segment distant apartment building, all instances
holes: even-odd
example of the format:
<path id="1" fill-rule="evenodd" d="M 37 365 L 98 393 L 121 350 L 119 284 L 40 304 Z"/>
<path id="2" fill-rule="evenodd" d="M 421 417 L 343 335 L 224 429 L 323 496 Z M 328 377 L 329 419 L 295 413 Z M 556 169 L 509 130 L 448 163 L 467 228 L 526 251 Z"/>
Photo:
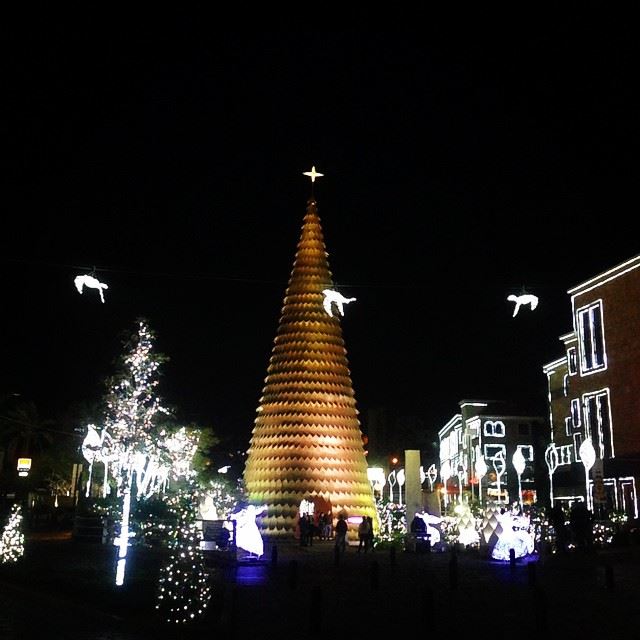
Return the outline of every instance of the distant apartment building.
<path id="1" fill-rule="evenodd" d="M 518 475 L 513 464 L 513 456 L 519 449 L 524 460 L 524 469 L 519 478 L 524 503 L 537 503 L 540 488 L 536 480 L 543 468 L 544 446 L 548 427 L 545 417 L 519 415 L 507 403 L 492 401 L 463 400 L 459 402 L 460 412 L 452 417 L 439 432 L 439 445 L 440 481 L 447 476 L 446 488 L 448 497 L 456 500 L 460 493 L 461 483 L 463 495 L 477 499 L 481 497 L 483 502 L 491 501 L 511 503 L 519 500 Z M 480 456 L 485 461 L 486 473 L 480 477 L 476 472 Z"/>
<path id="2" fill-rule="evenodd" d="M 547 377 L 551 430 L 549 447 L 545 454 L 552 480 L 553 500 L 567 505 L 576 500 L 585 501 L 596 510 L 623 510 L 632 518 L 638 518 L 637 482 L 640 475 L 640 258 L 639 255 L 569 290 L 574 330 L 560 337 L 564 353 L 562 357 L 544 366 L 543 370 Z M 580 452 L 585 439 L 589 439 L 595 452 L 595 461 L 589 471 L 588 482 Z"/>

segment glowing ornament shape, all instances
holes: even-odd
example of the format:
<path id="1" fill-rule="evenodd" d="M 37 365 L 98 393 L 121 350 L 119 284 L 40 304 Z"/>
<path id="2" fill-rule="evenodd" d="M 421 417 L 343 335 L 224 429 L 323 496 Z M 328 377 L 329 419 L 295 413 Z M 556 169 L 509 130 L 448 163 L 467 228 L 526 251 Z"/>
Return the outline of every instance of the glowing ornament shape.
<path id="1" fill-rule="evenodd" d="M 108 285 L 99 281 L 99 280 L 94 277 L 90 275 L 79 275 L 74 279 L 74 283 L 79 293 L 82 294 L 83 292 L 83 287 L 98 289 L 102 303 L 104 303 L 103 289 L 108 289 Z"/>
<path id="2" fill-rule="evenodd" d="M 429 541 L 432 546 L 440 542 L 441 538 L 440 531 L 431 525 L 435 524 L 439 524 L 443 521 L 441 517 L 435 516 L 426 512 L 416 513 L 416 516 L 420 517 L 425 523 L 426 527 L 426 532 L 429 537 Z"/>
<path id="3" fill-rule="evenodd" d="M 231 520 L 236 520 L 236 546 L 243 549 L 253 555 L 260 557 L 264 554 L 263 540 L 255 520 L 256 516 L 264 512 L 268 508 L 265 506 L 257 507 L 250 505 L 237 513 L 232 515 Z"/>
<path id="4" fill-rule="evenodd" d="M 514 307 L 513 317 L 515 317 L 519 310 L 522 305 L 530 305 L 531 310 L 533 310 L 537 307 L 538 303 L 538 297 L 532 294 L 522 294 L 517 296 L 512 294 L 508 296 L 507 300 L 515 303 L 515 309 Z"/>
<path id="5" fill-rule="evenodd" d="M 325 175 L 316 171 L 315 166 L 312 166 L 312 167 L 311 171 L 307 172 L 303 172 L 303 175 L 309 176 L 311 179 L 312 183 L 315 182 L 316 177 L 322 177 Z"/>
<path id="6" fill-rule="evenodd" d="M 502 529 L 497 542 L 492 551 L 492 558 L 497 560 L 510 561 L 510 550 L 513 549 L 517 559 L 534 552 L 534 546 L 533 536 L 529 532 L 529 520 L 527 516 L 514 514 L 506 510 L 505 512 L 497 516 Z"/>
<path id="7" fill-rule="evenodd" d="M 585 469 L 586 502 L 588 510 L 592 508 L 592 507 L 589 489 L 589 472 L 596 460 L 596 454 L 590 437 L 587 437 L 582 443 L 579 449 L 579 454 Z"/>
<path id="8" fill-rule="evenodd" d="M 356 298 L 346 298 L 336 291 L 329 289 L 324 289 L 322 292 L 324 296 L 323 306 L 327 314 L 333 317 L 333 313 L 332 304 L 335 303 L 337 307 L 339 315 L 344 316 L 344 304 L 347 304 L 356 300 Z"/>

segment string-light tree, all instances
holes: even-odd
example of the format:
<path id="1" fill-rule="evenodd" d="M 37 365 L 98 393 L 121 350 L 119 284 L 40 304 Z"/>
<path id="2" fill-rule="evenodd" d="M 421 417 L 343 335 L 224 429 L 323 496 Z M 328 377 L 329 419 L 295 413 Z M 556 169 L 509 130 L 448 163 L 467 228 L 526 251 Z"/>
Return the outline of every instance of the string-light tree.
<path id="1" fill-rule="evenodd" d="M 0 539 L 0 564 L 16 562 L 24 555 L 24 535 L 22 532 L 22 515 L 20 505 L 14 503 L 9 516 L 8 521 L 3 530 Z"/>
<path id="2" fill-rule="evenodd" d="M 173 495 L 169 500 L 170 508 L 176 519 L 177 524 L 170 543 L 172 551 L 168 564 L 161 569 L 158 590 L 158 597 L 156 607 L 169 623 L 184 624 L 196 621 L 203 616 L 211 596 L 211 592 L 204 566 L 199 543 L 200 539 L 200 530 L 196 520 L 199 498 L 193 476 L 189 477 L 186 489 Z"/>
<path id="3" fill-rule="evenodd" d="M 133 499 L 144 498 L 165 489 L 170 476 L 179 477 L 189 472 L 191 462 L 198 446 L 198 436 L 183 428 L 171 434 L 164 423 L 171 412 L 162 405 L 156 393 L 160 364 L 167 359 L 153 351 L 153 332 L 144 320 L 138 320 L 138 329 L 126 346 L 120 373 L 109 384 L 105 422 L 102 440 L 104 449 L 102 457 L 111 461 L 110 470 L 116 482 L 118 493 L 122 498 L 122 510 L 120 532 L 117 542 L 119 548 L 116 578 L 116 585 L 123 585 L 129 536 L 129 522 Z"/>

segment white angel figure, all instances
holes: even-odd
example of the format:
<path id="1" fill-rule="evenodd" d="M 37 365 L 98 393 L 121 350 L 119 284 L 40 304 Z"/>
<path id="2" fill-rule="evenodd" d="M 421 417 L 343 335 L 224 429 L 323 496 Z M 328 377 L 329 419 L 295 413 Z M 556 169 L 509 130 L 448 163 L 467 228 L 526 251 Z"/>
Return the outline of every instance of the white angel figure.
<path id="1" fill-rule="evenodd" d="M 537 307 L 538 303 L 538 297 L 532 294 L 522 294 L 517 296 L 513 294 L 508 296 L 507 301 L 516 302 L 512 318 L 516 316 L 519 310 L 520 306 L 529 304 L 532 311 Z"/>
<path id="2" fill-rule="evenodd" d="M 80 275 L 75 277 L 74 283 L 79 293 L 82 294 L 84 286 L 91 288 L 98 289 L 102 303 L 104 303 L 103 289 L 108 289 L 108 285 L 99 281 L 99 280 L 94 277 L 90 275 Z"/>
<path id="3" fill-rule="evenodd" d="M 258 507 L 253 505 L 249 505 L 239 512 L 232 515 L 230 519 L 236 521 L 236 546 L 243 549 L 253 555 L 260 557 L 264 554 L 263 540 L 255 520 L 257 515 L 261 514 L 267 509 L 266 505 Z"/>
<path id="4" fill-rule="evenodd" d="M 344 316 L 344 309 L 343 305 L 355 301 L 357 298 L 346 298 L 336 291 L 330 289 L 326 289 L 321 292 L 324 294 L 323 306 L 328 315 L 333 316 L 332 307 L 332 303 L 336 304 L 340 316 Z"/>

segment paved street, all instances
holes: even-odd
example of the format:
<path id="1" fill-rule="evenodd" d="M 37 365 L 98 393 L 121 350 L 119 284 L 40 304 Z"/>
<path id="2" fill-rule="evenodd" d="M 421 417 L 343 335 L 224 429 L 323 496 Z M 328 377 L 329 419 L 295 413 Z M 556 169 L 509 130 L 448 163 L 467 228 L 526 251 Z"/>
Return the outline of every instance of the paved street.
<path id="1" fill-rule="evenodd" d="M 417 626 L 426 634 L 437 632 L 489 634 L 491 638 L 534 637 L 547 629 L 556 638 L 624 638 L 626 628 L 638 628 L 640 617 L 636 603 L 640 588 L 640 550 L 634 547 L 588 555 L 542 556 L 535 565 L 519 561 L 513 569 L 508 563 L 497 563 L 473 553 L 460 553 L 454 571 L 449 553 L 416 554 L 380 552 L 358 554 L 352 546 L 336 566 L 331 542 L 316 542 L 312 548 L 279 544 L 274 565 L 271 547 L 267 546 L 264 563 L 234 565 L 210 562 L 213 597 L 208 614 L 202 623 L 182 633 L 158 621 L 153 609 L 158 557 L 143 554 L 132 560 L 132 583 L 122 592 L 111 586 L 110 575 L 93 574 L 92 586 L 82 587 L 90 568 L 108 571 L 113 550 L 100 545 L 80 547 L 64 540 L 32 543 L 29 562 L 33 575 L 21 575 L 18 567 L 0 571 L 0 638 L 41 638 L 44 632 L 50 637 L 89 640 L 123 640 L 165 637 L 189 638 L 216 631 L 240 638 L 283 632 L 301 638 L 344 632 L 373 634 L 404 633 L 409 625 Z"/>

